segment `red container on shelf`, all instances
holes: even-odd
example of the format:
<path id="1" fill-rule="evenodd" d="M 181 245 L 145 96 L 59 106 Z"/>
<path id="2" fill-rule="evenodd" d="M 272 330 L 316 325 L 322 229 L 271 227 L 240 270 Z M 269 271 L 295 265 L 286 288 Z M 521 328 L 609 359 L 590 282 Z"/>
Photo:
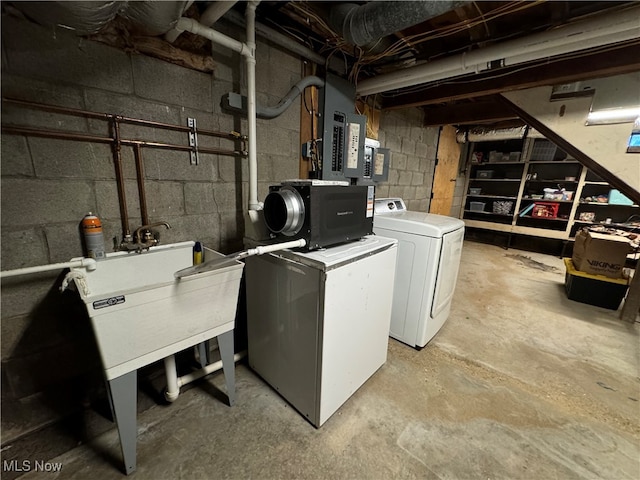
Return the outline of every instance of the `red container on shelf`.
<path id="1" fill-rule="evenodd" d="M 556 218 L 558 213 L 559 205 L 558 203 L 548 202 L 535 202 L 531 215 L 532 217 L 541 218 Z"/>

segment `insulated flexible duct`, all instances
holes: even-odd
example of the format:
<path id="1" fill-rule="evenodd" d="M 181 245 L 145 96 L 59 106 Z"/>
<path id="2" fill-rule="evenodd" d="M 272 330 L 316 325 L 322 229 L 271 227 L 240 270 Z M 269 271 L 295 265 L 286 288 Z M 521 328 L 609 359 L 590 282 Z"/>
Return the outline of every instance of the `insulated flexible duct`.
<path id="1" fill-rule="evenodd" d="M 433 1 L 429 0 L 421 1 L 372 1 L 360 6 L 353 4 L 340 4 L 332 8 L 329 19 L 329 23 L 340 32 L 347 42 L 360 46 L 366 45 L 385 36 L 418 24 L 454 9 L 469 2 L 445 0 Z"/>

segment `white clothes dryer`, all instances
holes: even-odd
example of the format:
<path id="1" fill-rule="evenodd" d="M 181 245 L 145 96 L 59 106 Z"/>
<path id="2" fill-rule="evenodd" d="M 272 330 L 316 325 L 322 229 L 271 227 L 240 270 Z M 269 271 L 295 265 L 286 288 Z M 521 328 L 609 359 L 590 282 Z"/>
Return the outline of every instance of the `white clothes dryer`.
<path id="1" fill-rule="evenodd" d="M 411 211 L 407 211 L 405 203 L 399 198 L 383 198 L 375 200 L 374 233 L 385 237 L 398 239 L 398 249 L 390 331 L 390 336 L 413 347 L 422 348 L 431 340 L 442 327 L 449 315 L 458 273 L 464 236 L 464 221 L 452 217 Z"/>

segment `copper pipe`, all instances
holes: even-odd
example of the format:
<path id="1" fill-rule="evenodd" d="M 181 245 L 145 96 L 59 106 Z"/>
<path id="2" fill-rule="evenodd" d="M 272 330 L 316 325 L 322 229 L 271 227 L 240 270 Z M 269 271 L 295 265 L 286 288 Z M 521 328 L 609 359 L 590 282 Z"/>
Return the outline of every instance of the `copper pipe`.
<path id="1" fill-rule="evenodd" d="M 44 104 L 22 100 L 14 99 L 3 97 L 2 102 L 29 108 L 45 111 L 52 113 L 57 113 L 107 120 L 117 116 L 120 123 L 125 123 L 151 127 L 152 128 L 159 128 L 184 132 L 188 133 L 192 130 L 187 126 L 176 125 L 110 114 L 97 112 L 93 112 L 85 110 Z M 198 129 L 198 134 L 233 140 L 243 139 L 243 136 L 236 132 L 224 132 Z"/>
<path id="2" fill-rule="evenodd" d="M 133 147 L 135 160 L 140 206 L 142 225 L 147 225 L 150 223 L 148 217 L 145 188 L 144 183 L 145 176 L 144 169 L 144 164 L 142 156 L 142 149 L 141 145 L 137 144 Z"/>
<path id="3" fill-rule="evenodd" d="M 7 125 L 2 125 L 2 132 L 12 134 L 30 136 L 49 138 L 67 140 L 87 141 L 88 142 L 109 144 L 113 143 L 113 139 L 108 137 L 104 137 L 79 133 L 75 133 L 51 130 L 41 130 L 28 127 Z"/>
<path id="4" fill-rule="evenodd" d="M 116 175 L 117 190 L 119 199 L 120 213 L 123 233 L 123 237 L 127 239 L 132 235 L 129 227 L 129 223 L 125 189 L 124 178 L 121 155 L 120 128 L 117 116 L 116 117 L 111 119 L 110 124 L 111 133 L 114 140 L 112 144 L 113 157 Z"/>
<path id="5" fill-rule="evenodd" d="M 96 143 L 106 143 L 110 144 L 114 142 L 114 138 L 77 133 L 65 132 L 53 130 L 41 130 L 28 127 L 7 125 L 2 125 L 2 132 L 19 135 L 23 135 L 58 139 L 84 141 Z M 133 146 L 138 145 L 151 148 L 171 149 L 188 152 L 192 150 L 191 146 L 170 144 L 155 142 L 151 142 L 136 140 L 120 139 L 120 145 Z M 240 150 L 228 150 L 215 148 L 199 147 L 197 151 L 204 153 L 234 156 L 247 156 L 246 151 Z"/>
<path id="6" fill-rule="evenodd" d="M 154 142 L 135 140 L 122 140 L 121 144 L 131 146 L 138 145 L 151 148 L 168 149 L 183 151 L 188 152 L 192 151 L 192 147 L 184 145 L 178 145 Z M 198 147 L 198 153 L 204 153 L 217 154 L 233 156 L 246 156 L 248 152 L 237 150 L 226 150 L 214 148 L 202 147 Z"/>

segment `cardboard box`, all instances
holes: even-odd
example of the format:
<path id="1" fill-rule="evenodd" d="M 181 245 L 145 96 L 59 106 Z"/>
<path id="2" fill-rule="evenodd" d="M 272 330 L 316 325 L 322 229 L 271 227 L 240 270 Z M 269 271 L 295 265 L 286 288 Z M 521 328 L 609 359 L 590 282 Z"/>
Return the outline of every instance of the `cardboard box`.
<path id="1" fill-rule="evenodd" d="M 622 278 L 622 270 L 626 262 L 626 257 L 630 250 L 629 240 L 624 237 L 591 232 L 587 229 L 582 229 L 576 235 L 573 251 L 572 261 L 575 268 L 580 271 L 593 275 L 603 275 L 612 278 Z"/>

